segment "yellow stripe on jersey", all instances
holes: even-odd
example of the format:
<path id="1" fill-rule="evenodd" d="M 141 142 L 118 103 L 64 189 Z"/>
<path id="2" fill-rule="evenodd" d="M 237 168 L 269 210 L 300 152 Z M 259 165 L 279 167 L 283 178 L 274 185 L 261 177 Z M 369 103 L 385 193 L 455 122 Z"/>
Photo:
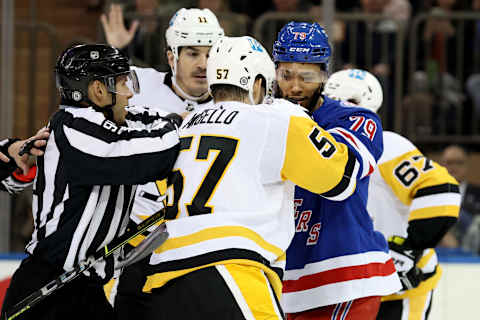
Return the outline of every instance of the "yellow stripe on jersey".
<path id="1" fill-rule="evenodd" d="M 286 256 L 284 251 L 278 247 L 266 241 L 257 233 L 248 228 L 239 226 L 218 226 L 204 229 L 188 235 L 180 237 L 170 238 L 154 251 L 158 254 L 171 250 L 188 247 L 208 240 L 225 238 L 234 236 L 246 238 L 254 242 L 263 249 L 272 253 L 277 257 L 276 262 L 284 261 Z M 166 272 L 156 273 L 148 277 L 143 291 L 149 292 L 152 288 L 162 287 L 168 281 L 199 269 L 215 265 L 233 263 L 256 266 L 264 271 L 269 279 L 277 295 L 281 292 L 281 281 L 276 273 L 264 264 L 252 260 L 242 259 L 227 259 L 196 267 Z"/>
<path id="2" fill-rule="evenodd" d="M 272 292 L 269 281 L 262 271 L 257 268 L 249 266 L 234 264 L 229 264 L 217 267 L 236 300 L 242 310 L 242 306 L 255 320 L 270 320 L 283 318 L 280 312 L 277 302 L 282 297 L 273 293 Z"/>
<path id="3" fill-rule="evenodd" d="M 432 249 L 429 249 L 427 253 L 421 257 L 421 259 L 417 262 L 416 266 L 421 269 L 423 269 L 428 263 L 432 257 L 435 253 L 436 252 Z"/>
<path id="4" fill-rule="evenodd" d="M 337 142 L 329 133 L 321 128 L 310 118 L 292 116 L 290 117 L 284 163 L 281 172 L 283 179 L 287 179 L 293 182 L 297 185 L 312 192 L 322 194 L 331 190 L 341 183 L 344 177 L 355 179 L 357 177 L 351 177 L 351 173 L 345 172 L 349 158 L 348 148 L 345 144 Z"/>
<path id="5" fill-rule="evenodd" d="M 446 205 L 442 206 L 433 206 L 410 211 L 409 221 L 413 220 L 434 218 L 442 216 L 458 217 L 459 213 L 459 205 Z"/>
<path id="6" fill-rule="evenodd" d="M 408 307 L 409 308 L 408 313 L 408 319 L 404 319 L 407 320 L 424 320 L 426 315 L 426 311 L 429 307 L 431 296 L 429 293 L 426 293 L 421 296 L 418 296 L 414 298 L 410 298 L 409 300 Z"/>
<path id="7" fill-rule="evenodd" d="M 286 261 L 286 252 L 284 252 L 284 254 L 277 258 L 276 262 L 285 261 Z"/>
<path id="8" fill-rule="evenodd" d="M 114 287 L 118 284 L 117 282 L 119 281 L 118 278 L 112 278 L 108 283 L 103 286 L 104 292 L 105 295 L 110 304 L 114 305 L 113 304 L 114 292 L 113 293 Z"/>
<path id="9" fill-rule="evenodd" d="M 162 179 L 164 180 L 158 180 L 155 182 L 157 187 L 157 189 L 159 193 L 161 196 L 165 195 L 165 193 L 167 189 L 167 179 Z"/>
<path id="10" fill-rule="evenodd" d="M 169 238 L 158 248 L 154 252 L 158 254 L 166 251 L 185 247 L 197 244 L 201 242 L 216 239 L 230 237 L 241 237 L 246 238 L 254 242 L 263 249 L 272 253 L 279 258 L 284 256 L 285 252 L 278 247 L 268 242 L 259 235 L 259 234 L 248 228 L 240 226 L 221 226 L 217 227 L 206 228 L 200 231 L 180 237 Z"/>
<path id="11" fill-rule="evenodd" d="M 391 188 L 400 201 L 409 207 L 415 195 L 419 189 L 446 183 L 454 184 L 458 184 L 455 179 L 451 176 L 445 168 L 427 158 L 417 149 L 402 154 L 402 155 L 378 165 L 382 177 Z"/>
<path id="12" fill-rule="evenodd" d="M 208 264 L 192 268 L 173 271 L 158 273 L 151 275 L 147 276 L 147 279 L 143 288 L 143 292 L 150 293 L 152 289 L 161 287 L 169 281 L 194 271 L 205 268 L 217 265 L 227 265 L 232 264 L 239 265 L 252 266 L 261 270 L 263 270 L 267 277 L 274 290 L 276 296 L 280 298 L 282 291 L 282 282 L 277 273 L 263 264 L 252 260 L 244 259 L 230 259 L 215 262 Z"/>

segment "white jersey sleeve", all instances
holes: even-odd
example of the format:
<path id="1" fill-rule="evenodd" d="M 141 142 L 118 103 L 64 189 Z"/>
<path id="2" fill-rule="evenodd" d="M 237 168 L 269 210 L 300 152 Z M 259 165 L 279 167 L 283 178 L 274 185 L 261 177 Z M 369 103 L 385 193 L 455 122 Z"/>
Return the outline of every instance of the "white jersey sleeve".
<path id="1" fill-rule="evenodd" d="M 384 151 L 378 163 L 378 168 L 374 173 L 369 189 L 368 210 L 373 217 L 376 228 L 387 236 L 394 235 L 406 236 L 408 222 L 414 220 L 422 220 L 440 217 L 458 217 L 460 198 L 458 184 L 452 176 L 448 174 L 446 168 L 424 156 L 409 140 L 393 132 L 385 131 L 384 136 Z"/>

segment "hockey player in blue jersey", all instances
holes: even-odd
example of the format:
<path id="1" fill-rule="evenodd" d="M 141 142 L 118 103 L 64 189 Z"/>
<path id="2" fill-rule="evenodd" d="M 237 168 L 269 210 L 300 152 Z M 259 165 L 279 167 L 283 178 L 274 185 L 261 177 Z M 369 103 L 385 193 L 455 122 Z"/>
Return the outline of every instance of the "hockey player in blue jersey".
<path id="1" fill-rule="evenodd" d="M 319 24 L 291 22 L 282 28 L 274 45 L 273 54 L 277 72 L 278 92 L 281 97 L 299 104 L 308 110 L 317 123 L 331 133 L 334 138 L 348 147 L 352 155 L 350 162 L 350 175 L 354 176 L 345 192 L 338 193 L 333 190 L 328 194 L 320 196 L 296 186 L 295 193 L 295 210 L 296 232 L 293 240 L 287 251 L 286 271 L 284 276 L 282 305 L 290 320 L 315 319 L 374 320 L 380 304 L 380 297 L 397 291 L 401 286 L 392 260 L 388 253 L 388 246 L 384 237 L 373 229 L 373 223 L 366 209 L 369 179 L 383 150 L 381 122 L 376 114 L 364 108 L 348 106 L 343 102 L 333 100 L 320 94 L 328 75 L 328 67 L 331 51 L 326 32 Z"/>

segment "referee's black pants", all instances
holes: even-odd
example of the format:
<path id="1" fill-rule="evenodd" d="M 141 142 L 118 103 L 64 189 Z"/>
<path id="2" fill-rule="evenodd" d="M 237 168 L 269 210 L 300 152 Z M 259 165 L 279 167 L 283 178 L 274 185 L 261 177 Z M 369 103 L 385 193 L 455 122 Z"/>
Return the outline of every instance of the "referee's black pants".
<path id="1" fill-rule="evenodd" d="M 83 275 L 81 275 L 50 295 L 17 318 L 22 320 L 33 319 L 47 319 L 51 320 L 60 319 L 114 319 L 113 309 L 107 300 L 104 293 L 102 284 L 93 282 Z M 5 313 L 16 304 L 33 292 L 39 289 L 60 275 L 64 271 L 60 268 L 56 268 L 32 255 L 23 260 L 19 268 L 15 271 L 8 289 L 5 298 L 2 308 L 2 317 L 4 317 Z"/>

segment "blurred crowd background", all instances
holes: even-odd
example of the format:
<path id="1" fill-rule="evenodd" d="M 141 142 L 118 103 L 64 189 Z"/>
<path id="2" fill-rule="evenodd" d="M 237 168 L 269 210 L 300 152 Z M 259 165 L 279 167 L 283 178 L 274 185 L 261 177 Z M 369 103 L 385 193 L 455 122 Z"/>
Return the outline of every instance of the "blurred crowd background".
<path id="1" fill-rule="evenodd" d="M 445 166 L 460 183 L 463 200 L 459 222 L 443 240 L 440 252 L 470 255 L 480 255 L 480 185 L 480 170 L 477 165 L 480 161 L 480 0 L 343 0 L 334 2 L 335 15 L 327 27 L 334 50 L 333 61 L 330 66 L 331 72 L 347 67 L 356 67 L 369 70 L 379 78 L 384 88 L 384 104 L 380 112 L 384 128 L 403 134 L 413 141 L 424 153 Z M 49 117 L 57 107 L 57 98 L 53 68 L 57 55 L 66 47 L 73 43 L 105 42 L 106 37 L 99 17 L 108 11 L 111 3 L 123 5 L 125 29 L 129 29 L 139 21 L 132 41 L 123 47 L 136 65 L 167 71 L 164 32 L 173 13 L 181 7 L 210 8 L 216 15 L 228 36 L 252 35 L 263 43 L 270 51 L 277 33 L 284 24 L 291 20 L 324 22 L 326 5 L 320 0 L 77 0 L 3 0 L 1 19 L 6 19 L 5 2 L 10 1 L 14 11 L 13 36 L 10 43 L 13 47 L 13 64 L 9 65 L 13 105 L 10 109 L 0 104 L 0 127 L 10 125 L 12 134 L 21 137 L 28 137 L 47 123 Z M 8 252 L 21 252 L 32 233 L 31 190 L 12 198 L 2 198 L 0 201 L 11 201 L 7 211 L 0 214 L 10 226 Z M 3 36 L 0 46 L 10 45 Z M 2 82 L 3 95 L 7 86 Z M 8 76 L 8 70 L 1 71 Z"/>

